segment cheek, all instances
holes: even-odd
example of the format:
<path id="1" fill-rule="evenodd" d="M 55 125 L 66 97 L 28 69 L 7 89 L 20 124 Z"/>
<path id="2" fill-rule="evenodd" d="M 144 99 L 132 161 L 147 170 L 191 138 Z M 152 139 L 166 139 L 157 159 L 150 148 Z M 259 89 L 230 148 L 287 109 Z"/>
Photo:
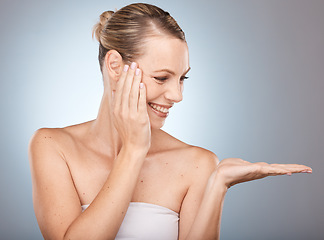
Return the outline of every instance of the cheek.
<path id="1" fill-rule="evenodd" d="M 142 81 L 145 85 L 146 89 L 146 98 L 149 103 L 150 98 L 151 99 L 153 99 L 156 94 L 157 90 L 156 86 L 157 84 L 152 80 L 144 77 L 142 80 Z"/>

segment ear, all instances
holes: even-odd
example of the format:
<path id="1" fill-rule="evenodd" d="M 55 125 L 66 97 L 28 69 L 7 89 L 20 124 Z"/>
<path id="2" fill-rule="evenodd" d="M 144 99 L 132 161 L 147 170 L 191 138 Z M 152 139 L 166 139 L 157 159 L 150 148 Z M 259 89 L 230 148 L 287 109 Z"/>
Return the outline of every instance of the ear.
<path id="1" fill-rule="evenodd" d="M 105 65 L 105 70 L 107 71 L 111 84 L 112 90 L 116 89 L 115 88 L 116 83 L 118 80 L 122 71 L 124 64 L 121 56 L 118 51 L 114 50 L 111 50 L 106 53 L 104 61 Z"/>

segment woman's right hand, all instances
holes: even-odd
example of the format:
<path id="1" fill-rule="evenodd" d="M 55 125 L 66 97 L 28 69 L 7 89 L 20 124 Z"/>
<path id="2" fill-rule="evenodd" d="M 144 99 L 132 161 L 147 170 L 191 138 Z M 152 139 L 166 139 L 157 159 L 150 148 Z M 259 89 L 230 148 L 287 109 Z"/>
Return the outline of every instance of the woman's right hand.
<path id="1" fill-rule="evenodd" d="M 116 91 L 113 96 L 113 103 L 114 123 L 124 146 L 133 150 L 144 150 L 146 154 L 150 147 L 151 139 L 151 132 L 150 123 L 147 111 L 146 96 L 146 89 L 144 83 L 141 83 L 142 73 L 135 63 L 133 62 L 130 67 L 125 65 L 116 87 Z"/>

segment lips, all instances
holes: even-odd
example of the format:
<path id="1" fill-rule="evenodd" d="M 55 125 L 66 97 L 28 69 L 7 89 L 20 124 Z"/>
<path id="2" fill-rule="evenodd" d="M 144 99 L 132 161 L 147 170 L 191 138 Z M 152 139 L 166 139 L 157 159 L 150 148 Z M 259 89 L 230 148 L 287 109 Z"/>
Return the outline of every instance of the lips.
<path id="1" fill-rule="evenodd" d="M 149 106 L 158 113 L 160 113 L 164 115 L 167 115 L 169 113 L 169 109 L 173 106 L 163 106 L 158 104 L 152 103 L 151 102 L 147 104 L 149 105 Z"/>

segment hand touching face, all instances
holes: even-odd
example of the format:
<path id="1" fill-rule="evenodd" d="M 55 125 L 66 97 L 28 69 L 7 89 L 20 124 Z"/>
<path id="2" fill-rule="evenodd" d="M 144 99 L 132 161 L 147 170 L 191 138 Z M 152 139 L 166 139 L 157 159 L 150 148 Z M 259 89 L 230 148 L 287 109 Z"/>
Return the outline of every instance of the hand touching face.
<path id="1" fill-rule="evenodd" d="M 141 70 L 137 68 L 137 64 L 134 61 L 129 68 L 129 65 L 125 65 L 116 86 L 116 91 L 113 98 L 113 102 L 114 124 L 122 140 L 124 146 L 137 150 L 141 149 L 145 152 L 147 152 L 150 146 L 151 138 L 151 134 L 146 102 L 146 92 L 145 85 L 141 81 L 142 77 Z"/>

